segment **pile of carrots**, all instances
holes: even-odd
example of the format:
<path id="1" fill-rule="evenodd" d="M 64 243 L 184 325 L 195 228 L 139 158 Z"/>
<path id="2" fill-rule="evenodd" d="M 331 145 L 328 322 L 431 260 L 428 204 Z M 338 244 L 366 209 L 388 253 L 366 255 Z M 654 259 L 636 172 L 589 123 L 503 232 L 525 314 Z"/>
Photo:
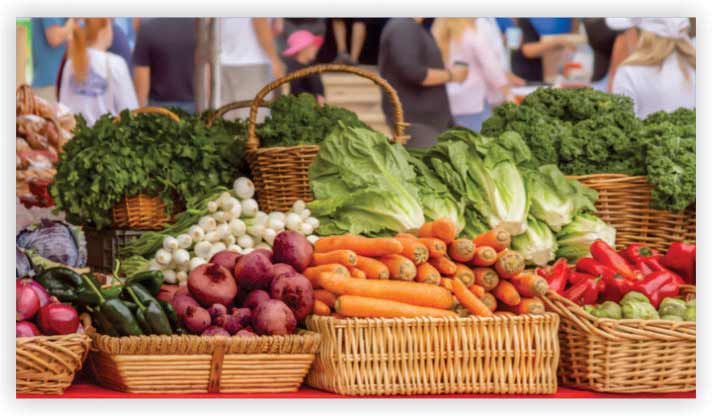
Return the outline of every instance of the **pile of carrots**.
<path id="1" fill-rule="evenodd" d="M 544 305 L 540 298 L 549 289 L 546 280 L 532 271 L 525 270 L 524 257 L 509 248 L 511 237 L 505 230 L 490 230 L 472 239 L 458 238 L 455 224 L 450 219 L 439 219 L 425 224 L 415 233 L 402 233 L 392 237 L 370 238 L 352 235 L 322 237 L 316 243 L 311 266 L 303 272 L 315 289 L 314 314 L 341 317 L 373 317 L 464 316 L 471 315 L 482 316 L 524 314 L 540 314 L 544 312 Z"/>

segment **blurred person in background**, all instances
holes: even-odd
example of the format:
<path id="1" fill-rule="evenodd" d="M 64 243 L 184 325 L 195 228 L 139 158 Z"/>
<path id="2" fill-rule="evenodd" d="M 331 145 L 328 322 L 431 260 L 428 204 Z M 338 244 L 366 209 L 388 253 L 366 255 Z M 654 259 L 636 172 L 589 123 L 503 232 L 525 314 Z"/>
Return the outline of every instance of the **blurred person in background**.
<path id="1" fill-rule="evenodd" d="M 457 124 L 479 133 L 483 121 L 491 115 L 491 108 L 487 101 L 487 95 L 488 89 L 499 91 L 502 96 L 506 97 L 510 96 L 510 88 L 507 76 L 507 72 L 497 55 L 491 39 L 486 31 L 481 30 L 473 18 L 436 18 L 432 28 L 432 33 L 443 56 L 443 60 L 447 66 L 453 66 L 459 63 L 466 64 L 468 71 L 467 76 L 462 83 L 450 83 L 446 85 L 451 110 Z"/>
<path id="2" fill-rule="evenodd" d="M 576 45 L 568 40 L 561 38 L 554 37 L 543 41 L 529 18 L 516 18 L 514 20 L 516 25 L 521 29 L 522 37 L 519 48 L 512 53 L 511 58 L 511 69 L 513 73 L 527 81 L 540 83 L 544 81 L 544 76 L 542 60 L 542 56 L 548 52 L 568 50 L 572 51 L 576 49 Z"/>
<path id="3" fill-rule="evenodd" d="M 445 84 L 452 82 L 464 82 L 469 71 L 462 64 L 446 68 L 440 51 L 431 33 L 422 26 L 424 18 L 393 18 L 388 21 L 381 35 L 378 60 L 379 74 L 394 87 L 402 103 L 405 121 L 410 124 L 405 131 L 411 137 L 407 144 L 410 147 L 429 147 L 436 143 L 437 136 L 453 125 L 453 120 Z M 388 123 L 392 126 L 394 121 L 394 111 L 386 93 L 382 91 L 382 107 Z"/>
<path id="4" fill-rule="evenodd" d="M 332 18 L 332 28 L 337 49 L 337 56 L 334 63 L 352 65 L 358 65 L 360 56 L 366 37 L 366 23 L 364 19 L 360 18 Z M 351 26 L 351 35 L 350 50 L 347 50 L 347 24 Z"/>
<path id="5" fill-rule="evenodd" d="M 220 100 L 221 105 L 236 101 L 249 100 L 253 98 L 261 88 L 276 78 L 282 77 L 285 73 L 285 66 L 277 53 L 276 39 L 278 30 L 273 30 L 271 18 L 220 18 L 220 25 Z M 250 109 L 242 109 L 229 113 L 233 117 L 246 117 Z"/>
<path id="6" fill-rule="evenodd" d="M 120 25 L 119 26 L 113 18 L 112 23 L 113 40 L 108 50 L 108 52 L 115 54 L 123 58 L 126 64 L 130 71 L 133 67 L 132 60 L 132 52 L 130 43 L 126 34 Z"/>
<path id="7" fill-rule="evenodd" d="M 630 20 L 640 31 L 638 43 L 632 54 L 622 63 L 615 76 L 612 92 L 628 96 L 632 98 L 637 116 L 643 118 L 656 111 L 672 111 L 681 107 L 695 109 L 696 73 L 696 51 L 689 38 L 689 30 L 690 22 L 688 18 L 636 18 Z"/>
<path id="8" fill-rule="evenodd" d="M 633 24 L 631 18 L 606 18 L 605 21 L 609 29 L 619 32 L 614 42 L 609 65 L 607 87 L 607 92 L 611 92 L 616 73 L 621 63 L 629 57 L 635 49 L 638 42 L 638 29 Z"/>
<path id="9" fill-rule="evenodd" d="M 583 18 L 582 20 L 587 36 L 588 42 L 593 52 L 592 87 L 599 91 L 608 92 L 609 70 L 611 66 L 611 59 L 616 39 L 621 31 L 611 29 L 606 23 L 606 18 Z"/>
<path id="10" fill-rule="evenodd" d="M 287 41 L 287 48 L 282 54 L 287 57 L 285 58 L 288 73 L 296 71 L 307 67 L 313 63 L 320 48 L 323 43 L 323 37 L 315 35 L 307 30 L 298 30 L 290 35 Z M 315 74 L 310 76 L 300 78 L 290 81 L 290 93 L 294 95 L 304 93 L 308 93 L 314 95 L 320 105 L 324 103 L 324 86 L 322 82 L 320 74 Z"/>
<path id="11" fill-rule="evenodd" d="M 505 37 L 496 18 L 491 17 L 475 18 L 478 33 L 483 37 L 486 38 L 486 42 L 492 49 L 500 66 L 505 69 L 509 85 L 513 87 L 526 85 L 526 81 L 512 73 L 509 56 L 509 52 L 506 46 Z M 501 88 L 493 88 L 489 83 L 487 86 L 487 102 L 491 107 L 495 107 L 503 103 L 508 97 L 502 94 Z"/>
<path id="12" fill-rule="evenodd" d="M 57 98 L 56 84 L 60 65 L 65 52 L 65 48 L 73 33 L 74 19 L 60 18 L 32 18 L 32 51 L 33 73 L 32 86 L 35 94 L 50 102 L 56 102 Z"/>
<path id="13" fill-rule="evenodd" d="M 133 109 L 137 107 L 137 100 L 127 65 L 121 57 L 107 51 L 112 42 L 113 32 L 110 18 L 77 19 L 68 50 L 68 57 L 61 76 L 60 102 L 65 105 L 74 113 L 82 114 L 90 126 L 101 116 L 107 113 L 116 115 L 125 109 Z"/>
<path id="14" fill-rule="evenodd" d="M 191 113 L 195 111 L 194 93 L 193 89 L 195 60 L 195 50 L 197 41 L 195 19 L 189 18 L 152 18 L 141 22 L 137 33 L 136 44 L 133 54 L 134 72 L 134 82 L 139 105 L 143 106 L 147 105 L 165 107 L 177 107 Z"/>
<path id="15" fill-rule="evenodd" d="M 299 30 L 306 30 L 316 36 L 324 37 L 327 30 L 326 19 L 322 18 L 282 18 L 282 24 L 277 31 L 279 35 L 277 39 L 278 48 L 281 54 L 288 48 L 287 41 L 291 34 Z"/>

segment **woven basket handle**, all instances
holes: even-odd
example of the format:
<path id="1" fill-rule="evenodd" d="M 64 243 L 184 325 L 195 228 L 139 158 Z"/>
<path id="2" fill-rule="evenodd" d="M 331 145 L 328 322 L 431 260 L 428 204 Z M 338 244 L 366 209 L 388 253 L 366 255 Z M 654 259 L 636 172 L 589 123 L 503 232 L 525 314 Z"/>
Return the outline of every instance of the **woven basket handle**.
<path id="1" fill-rule="evenodd" d="M 342 72 L 354 74 L 370 80 L 382 88 L 387 93 L 390 102 L 394 110 L 394 141 L 403 144 L 410 138 L 404 132 L 407 125 L 404 121 L 402 107 L 400 100 L 394 88 L 385 80 L 375 73 L 351 66 L 334 64 L 324 64 L 307 67 L 288 74 L 268 84 L 259 91 L 252 102 L 250 109 L 248 128 L 247 149 L 252 150 L 258 149 L 260 144 L 256 134 L 256 127 L 257 111 L 266 95 L 282 85 L 296 79 L 326 72 Z"/>
<path id="2" fill-rule="evenodd" d="M 218 108 L 209 118 L 207 122 L 207 126 L 209 127 L 219 118 L 223 117 L 227 113 L 234 110 L 245 108 L 249 108 L 252 104 L 252 100 L 244 100 L 240 101 L 237 101 L 226 104 Z M 259 107 L 265 108 L 269 108 L 272 102 L 265 101 L 261 103 Z"/>
<path id="3" fill-rule="evenodd" d="M 166 108 L 151 106 L 148 106 L 139 108 L 130 111 L 132 115 L 143 113 L 146 114 L 159 114 L 164 115 L 168 117 L 178 123 L 180 120 L 179 116 L 174 113 Z M 120 117 L 118 114 L 114 119 L 115 123 L 120 120 Z"/>

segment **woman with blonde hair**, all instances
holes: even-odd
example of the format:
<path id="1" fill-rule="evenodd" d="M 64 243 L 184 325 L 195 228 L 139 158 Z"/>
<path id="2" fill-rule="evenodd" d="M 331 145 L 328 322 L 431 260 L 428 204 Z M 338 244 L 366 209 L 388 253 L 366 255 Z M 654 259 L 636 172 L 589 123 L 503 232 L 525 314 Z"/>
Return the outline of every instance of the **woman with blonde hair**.
<path id="1" fill-rule="evenodd" d="M 126 109 L 133 109 L 138 106 L 135 92 L 126 62 L 118 55 L 106 51 L 112 43 L 113 33 L 110 18 L 86 18 L 76 20 L 69 45 L 67 59 L 60 81 L 60 102 L 69 107 L 72 112 L 82 114 L 90 126 L 103 114 L 110 113 L 115 115 Z"/>
<path id="2" fill-rule="evenodd" d="M 631 20 L 634 25 L 640 29 L 639 39 L 635 50 L 621 65 L 617 71 L 613 83 L 612 92 L 632 97 L 637 116 L 643 118 L 657 111 L 672 111 L 680 107 L 695 108 L 696 74 L 696 51 L 688 36 L 690 23 L 688 18 L 640 18 Z"/>
<path id="3" fill-rule="evenodd" d="M 487 102 L 488 91 L 496 91 L 506 98 L 510 94 L 506 68 L 502 65 L 497 56 L 494 42 L 485 30 L 478 30 L 475 18 L 437 18 L 433 24 L 432 33 L 441 51 L 446 66 L 459 65 L 466 65 L 469 71 L 463 83 L 448 83 L 446 87 L 451 108 L 456 124 L 479 132 L 483 121 L 490 115 L 491 110 Z"/>

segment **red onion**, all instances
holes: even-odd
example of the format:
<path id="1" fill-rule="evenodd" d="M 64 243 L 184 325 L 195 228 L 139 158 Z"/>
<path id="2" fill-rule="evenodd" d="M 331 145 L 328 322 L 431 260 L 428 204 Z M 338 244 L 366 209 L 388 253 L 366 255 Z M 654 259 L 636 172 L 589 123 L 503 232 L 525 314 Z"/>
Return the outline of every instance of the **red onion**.
<path id="1" fill-rule="evenodd" d="M 31 322 L 27 321 L 20 321 L 16 323 L 16 337 L 29 337 L 38 336 L 42 334 L 37 327 Z"/>
<path id="2" fill-rule="evenodd" d="M 47 335 L 64 335 L 77 332 L 79 324 L 79 317 L 77 311 L 71 305 L 60 303 L 50 303 L 40 309 L 38 322 L 43 333 Z"/>
<path id="3" fill-rule="evenodd" d="M 40 301 L 38 296 L 34 290 L 30 286 L 22 285 L 18 285 L 16 288 L 16 321 L 21 321 L 31 319 L 37 312 L 40 308 Z"/>
<path id="4" fill-rule="evenodd" d="M 199 306 L 189 306 L 185 309 L 184 320 L 185 327 L 193 334 L 200 334 L 209 327 L 211 322 L 210 315 L 207 310 Z"/>
<path id="5" fill-rule="evenodd" d="M 258 289 L 250 292 L 244 301 L 242 306 L 253 310 L 261 303 L 265 301 L 270 299 L 270 294 L 264 290 Z"/>
<path id="6" fill-rule="evenodd" d="M 50 295 L 46 289 L 38 282 L 32 279 L 26 278 L 16 280 L 16 290 L 21 286 L 28 286 L 32 288 L 38 296 L 40 304 L 40 307 L 44 307 L 48 303 L 50 303 Z"/>
<path id="7" fill-rule="evenodd" d="M 202 305 L 206 307 L 216 303 L 227 305 L 231 303 L 237 294 L 238 288 L 235 280 L 229 270 L 226 269 L 218 264 L 208 263 L 196 268 L 190 272 L 188 280 L 188 288 L 195 299 Z"/>

